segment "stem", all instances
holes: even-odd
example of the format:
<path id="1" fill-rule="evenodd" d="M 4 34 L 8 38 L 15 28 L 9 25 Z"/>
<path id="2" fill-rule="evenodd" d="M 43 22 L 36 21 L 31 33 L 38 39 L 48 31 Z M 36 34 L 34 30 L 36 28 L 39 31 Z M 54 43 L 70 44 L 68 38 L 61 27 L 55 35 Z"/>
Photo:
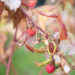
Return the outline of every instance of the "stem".
<path id="1" fill-rule="evenodd" d="M 12 41 L 17 42 L 17 37 L 16 39 L 17 36 L 18 26 L 16 26 L 15 35 L 14 36 L 14 40 Z"/>
<path id="2" fill-rule="evenodd" d="M 18 37 L 17 41 L 21 39 L 24 35 L 26 32 L 25 31 Z"/>
<path id="3" fill-rule="evenodd" d="M 39 14 L 43 15 L 43 16 L 55 18 L 58 17 L 56 14 L 51 14 L 49 15 L 43 12 L 39 11 Z"/>
<path id="4" fill-rule="evenodd" d="M 75 68 L 75 66 L 72 66 L 72 68 Z"/>
<path id="5" fill-rule="evenodd" d="M 10 67 L 12 59 L 12 56 L 15 49 L 15 47 L 14 43 L 13 43 L 11 47 L 11 51 L 8 62 L 7 68 L 6 75 L 9 75 Z M 15 32 L 15 33 L 13 41 L 14 42 L 16 42 L 17 30 L 17 26 Z"/>
<path id="6" fill-rule="evenodd" d="M 73 62 L 75 63 L 75 60 L 73 56 L 72 55 L 70 56 Z"/>
<path id="7" fill-rule="evenodd" d="M 72 65 L 70 62 L 70 60 L 69 62 L 66 56 L 63 56 L 67 62 L 68 62 L 71 67 Z"/>
<path id="8" fill-rule="evenodd" d="M 3 62 L 7 69 L 7 64 L 5 60 L 0 56 L 1 61 Z"/>
<path id="9" fill-rule="evenodd" d="M 39 75 L 43 75 L 43 73 L 46 67 L 43 67 L 41 71 L 40 69 Z"/>
<path id="10" fill-rule="evenodd" d="M 15 68 L 13 64 L 11 62 L 11 68 L 13 72 L 14 75 L 18 75 Z"/>
<path id="11" fill-rule="evenodd" d="M 74 69 L 75 71 L 75 68 L 72 68 L 69 73 L 73 71 Z"/>
<path id="12" fill-rule="evenodd" d="M 12 59 L 13 51 L 14 53 L 15 47 L 13 43 L 12 48 L 9 58 L 7 68 L 6 75 L 9 75 L 9 72 Z"/>

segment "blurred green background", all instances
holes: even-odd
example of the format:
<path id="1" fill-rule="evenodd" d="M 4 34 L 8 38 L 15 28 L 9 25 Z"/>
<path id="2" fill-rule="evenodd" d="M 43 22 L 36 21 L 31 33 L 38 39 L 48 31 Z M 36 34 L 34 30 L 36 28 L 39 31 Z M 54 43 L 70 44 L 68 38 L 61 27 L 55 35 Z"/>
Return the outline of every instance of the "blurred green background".
<path id="1" fill-rule="evenodd" d="M 36 66 L 35 67 L 34 61 L 36 61 L 41 62 L 45 60 L 44 54 L 37 54 L 29 52 L 26 48 L 25 50 L 25 47 L 20 48 L 16 49 L 13 55 L 12 62 L 14 65 L 18 74 L 19 75 L 39 75 L 39 73 L 42 68 L 43 67 L 39 68 Z M 2 65 L 4 64 L 0 65 L 0 75 L 5 75 L 6 69 L 4 65 Z M 75 71 L 73 71 L 68 75 L 75 75 Z M 44 69 L 43 75 L 48 75 L 46 71 Z M 10 75 L 13 75 L 12 71 L 10 69 Z M 40 44 L 35 47 L 37 47 L 41 46 L 41 44 Z M 71 61 L 70 58 L 69 60 Z M 53 73 L 52 75 L 54 75 Z"/>

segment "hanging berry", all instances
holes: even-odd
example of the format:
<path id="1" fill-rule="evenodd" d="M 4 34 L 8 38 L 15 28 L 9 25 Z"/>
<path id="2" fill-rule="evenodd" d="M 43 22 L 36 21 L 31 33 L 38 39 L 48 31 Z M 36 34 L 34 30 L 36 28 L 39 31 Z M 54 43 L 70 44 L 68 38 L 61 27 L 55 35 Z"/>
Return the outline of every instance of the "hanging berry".
<path id="1" fill-rule="evenodd" d="M 36 34 L 36 30 L 34 29 L 27 29 L 27 31 L 28 35 L 32 37 Z"/>
<path id="2" fill-rule="evenodd" d="M 54 72 L 55 71 L 55 67 L 49 64 L 47 64 L 46 69 L 47 73 L 50 74 Z"/>
<path id="3" fill-rule="evenodd" d="M 34 0 L 29 0 L 28 6 L 31 8 L 34 8 L 36 5 L 36 1 Z"/>

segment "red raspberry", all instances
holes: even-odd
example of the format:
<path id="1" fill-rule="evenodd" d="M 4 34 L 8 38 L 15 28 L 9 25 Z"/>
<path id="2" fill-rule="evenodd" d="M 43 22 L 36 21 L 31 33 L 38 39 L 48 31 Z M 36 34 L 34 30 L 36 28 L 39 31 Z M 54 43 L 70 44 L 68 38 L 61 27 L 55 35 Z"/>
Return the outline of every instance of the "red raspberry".
<path id="1" fill-rule="evenodd" d="M 36 30 L 28 29 L 27 30 L 28 35 L 32 37 L 33 36 L 36 34 Z"/>
<path id="2" fill-rule="evenodd" d="M 28 5 L 30 8 L 34 8 L 36 6 L 36 2 L 34 0 L 30 0 Z"/>
<path id="3" fill-rule="evenodd" d="M 53 73 L 55 71 L 55 67 L 49 64 L 46 66 L 46 70 L 48 73 L 49 74 Z"/>

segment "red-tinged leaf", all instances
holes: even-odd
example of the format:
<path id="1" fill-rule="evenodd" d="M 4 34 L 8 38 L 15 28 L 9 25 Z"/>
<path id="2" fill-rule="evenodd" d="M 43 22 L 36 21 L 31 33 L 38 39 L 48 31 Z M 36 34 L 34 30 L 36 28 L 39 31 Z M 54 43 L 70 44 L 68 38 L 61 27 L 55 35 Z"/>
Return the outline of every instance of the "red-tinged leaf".
<path id="1" fill-rule="evenodd" d="M 40 14 L 48 17 L 56 18 L 59 23 L 60 27 L 61 27 L 60 30 L 60 40 L 63 40 L 67 39 L 67 30 L 65 26 L 65 25 L 61 19 L 61 17 L 56 14 L 48 15 L 42 12 L 40 12 Z"/>
<path id="2" fill-rule="evenodd" d="M 60 25 L 61 25 L 60 32 L 60 40 L 66 40 L 67 38 L 67 30 L 65 25 L 59 16 L 57 19 Z"/>
<path id="3" fill-rule="evenodd" d="M 29 51 L 33 52 L 33 48 L 27 44 L 25 42 L 25 46 Z"/>
<path id="4" fill-rule="evenodd" d="M 58 21 L 61 27 L 60 32 L 60 40 L 64 40 L 67 39 L 67 30 L 65 26 L 65 25 L 61 19 L 61 17 L 55 14 L 51 15 L 48 17 L 56 18 Z"/>
<path id="5" fill-rule="evenodd" d="M 63 27 L 60 32 L 60 40 L 66 40 L 67 38 L 67 32 Z"/>
<path id="6" fill-rule="evenodd" d="M 17 11 L 14 15 L 13 19 L 14 27 L 20 23 L 22 18 L 23 18 L 23 15 L 21 11 Z"/>
<path id="7" fill-rule="evenodd" d="M 60 34 L 60 40 L 66 40 L 67 39 L 67 35 L 66 37 L 65 32 L 61 31 Z"/>

